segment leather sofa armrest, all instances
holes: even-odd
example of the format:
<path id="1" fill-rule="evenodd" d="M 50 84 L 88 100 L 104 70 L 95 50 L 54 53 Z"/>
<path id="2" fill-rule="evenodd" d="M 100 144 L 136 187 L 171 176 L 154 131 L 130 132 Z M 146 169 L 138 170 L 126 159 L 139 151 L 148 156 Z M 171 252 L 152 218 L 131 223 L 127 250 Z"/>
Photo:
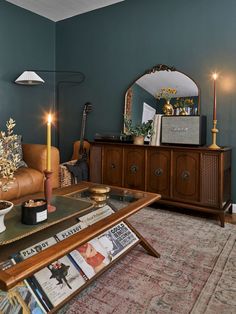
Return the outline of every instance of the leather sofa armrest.
<path id="1" fill-rule="evenodd" d="M 27 144 L 23 143 L 22 145 L 23 155 L 23 159 L 26 163 L 29 168 L 32 168 L 42 172 L 46 169 L 47 146 L 46 145 L 38 144 Z M 52 146 L 51 149 L 51 162 L 53 175 L 52 176 L 52 187 L 54 188 L 59 187 L 59 166 L 60 162 L 59 151 L 57 148 Z"/>

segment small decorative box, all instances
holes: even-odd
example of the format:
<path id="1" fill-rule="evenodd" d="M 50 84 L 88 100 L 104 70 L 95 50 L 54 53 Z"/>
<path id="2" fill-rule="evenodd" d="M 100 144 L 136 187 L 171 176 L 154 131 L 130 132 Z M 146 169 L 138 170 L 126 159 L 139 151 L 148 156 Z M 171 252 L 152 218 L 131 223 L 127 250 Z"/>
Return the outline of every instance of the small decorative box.
<path id="1" fill-rule="evenodd" d="M 22 206 L 22 215 L 21 220 L 23 224 L 32 225 L 34 225 L 42 222 L 47 220 L 47 204 L 45 200 L 43 199 L 37 199 L 33 200 L 29 200 L 23 203 Z"/>

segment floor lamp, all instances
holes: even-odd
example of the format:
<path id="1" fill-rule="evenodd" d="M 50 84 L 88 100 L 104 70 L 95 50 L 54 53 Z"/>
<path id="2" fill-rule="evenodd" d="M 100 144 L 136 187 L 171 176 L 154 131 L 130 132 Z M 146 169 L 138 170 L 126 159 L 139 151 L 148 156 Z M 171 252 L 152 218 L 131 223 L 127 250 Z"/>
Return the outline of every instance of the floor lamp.
<path id="1" fill-rule="evenodd" d="M 24 71 L 15 81 L 16 84 L 28 86 L 32 86 L 44 84 L 46 82 L 36 73 L 53 73 L 57 74 L 58 73 L 66 75 L 67 79 L 62 79 L 56 80 L 55 106 L 55 110 L 58 114 L 59 110 L 59 97 L 60 87 L 63 85 L 70 85 L 68 86 L 78 85 L 82 83 L 85 79 L 85 75 L 81 72 L 77 71 L 59 70 L 44 70 L 38 69 L 36 70 Z M 60 127 L 59 117 L 57 117 L 56 124 L 57 124 L 56 141 L 56 146 L 60 148 L 60 142 L 59 125 Z"/>
<path id="2" fill-rule="evenodd" d="M 46 73 L 48 72 L 53 73 L 63 73 L 70 77 L 70 80 L 56 80 L 55 110 L 58 114 L 59 110 L 59 87 L 64 84 L 65 85 L 76 85 L 80 84 L 84 81 L 85 77 L 83 73 L 75 71 L 68 71 L 46 70 L 34 70 L 30 71 L 24 71 L 15 81 L 16 84 L 31 86 L 36 85 L 40 85 L 46 82 L 35 72 Z M 49 167 L 48 164 L 44 172 L 45 176 L 44 186 L 45 198 L 47 202 L 47 209 L 50 214 L 55 211 L 57 207 L 51 204 L 52 191 L 52 176 L 53 172 L 51 168 L 51 163 Z M 50 160 L 51 154 L 51 114 L 50 117 L 50 122 L 48 119 L 47 128 L 47 160 Z M 59 118 L 58 116 L 57 121 L 57 131 L 56 144 L 60 149 Z M 71 77 L 75 77 L 75 80 L 72 80 Z"/>

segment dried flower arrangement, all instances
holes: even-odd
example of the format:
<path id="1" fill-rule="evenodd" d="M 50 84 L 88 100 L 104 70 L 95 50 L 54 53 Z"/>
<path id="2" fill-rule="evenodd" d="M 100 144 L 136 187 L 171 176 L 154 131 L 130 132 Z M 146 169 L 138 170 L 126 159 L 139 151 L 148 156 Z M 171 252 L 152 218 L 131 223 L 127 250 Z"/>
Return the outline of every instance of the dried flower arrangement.
<path id="1" fill-rule="evenodd" d="M 159 99 L 163 98 L 167 101 L 170 101 L 177 92 L 177 90 L 173 88 L 167 87 L 165 88 L 161 88 L 160 92 L 156 94 L 156 98 Z"/>
<path id="2" fill-rule="evenodd" d="M 7 131 L 6 132 L 2 131 L 0 131 L 0 190 L 3 191 L 7 191 L 14 180 L 14 174 L 18 167 L 19 166 L 17 166 L 20 160 L 19 154 L 13 152 L 18 146 L 18 144 L 16 140 L 17 139 L 17 135 L 13 134 L 14 128 L 16 124 L 14 120 L 11 117 L 6 123 L 6 127 Z"/>

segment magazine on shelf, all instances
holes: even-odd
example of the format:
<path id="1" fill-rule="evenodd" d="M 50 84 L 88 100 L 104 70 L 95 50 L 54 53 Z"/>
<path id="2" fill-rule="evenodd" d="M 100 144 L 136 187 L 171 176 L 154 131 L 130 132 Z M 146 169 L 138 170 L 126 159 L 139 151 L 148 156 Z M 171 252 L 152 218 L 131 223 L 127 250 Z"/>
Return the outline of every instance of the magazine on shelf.
<path id="1" fill-rule="evenodd" d="M 41 314 L 46 313 L 46 311 L 28 284 L 26 280 L 20 282 L 13 288 L 8 291 L 4 291 L 0 290 L 0 314 L 34 313 Z M 0 269 L 5 270 L 9 268 L 16 263 L 11 259 L 5 261 L 0 263 Z"/>
<path id="2" fill-rule="evenodd" d="M 116 258 L 129 248 L 131 246 L 140 240 L 138 238 L 135 234 L 124 222 L 121 222 L 108 230 L 99 236 L 98 235 L 98 239 L 101 244 L 105 249 L 107 253 L 110 257 L 112 260 Z"/>
<path id="3" fill-rule="evenodd" d="M 83 229 L 87 227 L 87 225 L 83 222 L 79 222 L 74 225 L 60 232 L 55 235 L 56 239 L 60 240 L 61 241 L 67 238 Z"/>
<path id="4" fill-rule="evenodd" d="M 41 288 L 36 279 L 32 276 L 29 277 L 25 279 L 25 280 L 40 302 L 46 311 L 46 312 L 50 311 L 53 307 L 52 303 L 49 300 L 47 296 Z M 16 253 L 11 256 L 14 263 L 15 264 L 20 262 L 24 260 L 23 259 L 22 256 L 18 253 Z"/>
<path id="5" fill-rule="evenodd" d="M 33 277 L 36 279 L 38 283 L 49 299 L 53 306 L 56 306 L 83 285 L 86 281 L 79 270 L 78 270 L 67 256 L 65 256 L 53 262 L 46 267 L 35 273 Z M 51 246 L 57 243 L 55 238 L 51 237 L 32 246 L 24 250 L 20 251 L 20 254 L 24 260 Z"/>
<path id="6" fill-rule="evenodd" d="M 100 241 L 96 238 L 95 238 L 80 246 L 71 252 L 70 254 L 73 259 L 83 271 L 89 279 L 91 278 L 97 273 L 110 263 L 111 260 L 109 255 L 105 248 L 101 245 Z"/>
<path id="7" fill-rule="evenodd" d="M 79 221 L 83 222 L 88 226 L 93 224 L 100 220 L 101 220 L 110 215 L 115 212 L 114 211 L 109 205 L 106 205 L 92 212 L 82 216 L 82 217 L 77 218 L 79 219 Z"/>
<path id="8" fill-rule="evenodd" d="M 109 262 L 109 260 L 106 252 L 97 240 L 98 239 L 94 239 L 70 252 L 69 256 L 79 269 L 81 269 L 85 276 L 90 279 L 94 276 L 98 269 L 102 268 L 102 266 L 106 266 Z M 78 232 L 86 226 L 83 222 L 79 222 L 79 223 L 61 232 L 56 234 L 55 237 L 57 240 L 61 241 L 73 234 Z"/>

